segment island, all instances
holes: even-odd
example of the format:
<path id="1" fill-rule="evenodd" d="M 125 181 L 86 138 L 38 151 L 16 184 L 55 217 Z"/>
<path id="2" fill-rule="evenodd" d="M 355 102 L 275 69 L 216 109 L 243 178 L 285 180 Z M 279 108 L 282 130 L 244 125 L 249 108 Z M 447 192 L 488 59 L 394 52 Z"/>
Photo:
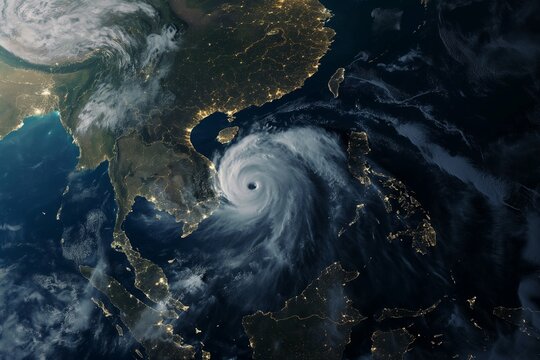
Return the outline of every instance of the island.
<path id="1" fill-rule="evenodd" d="M 229 127 L 221 130 L 216 138 L 219 143 L 223 144 L 227 144 L 231 142 L 236 136 L 238 133 L 239 129 L 240 128 L 236 126 L 234 127 Z"/>
<path id="2" fill-rule="evenodd" d="M 344 81 L 345 77 L 345 69 L 343 68 L 338 68 L 334 74 L 331 77 L 328 83 L 328 87 L 331 93 L 332 93 L 335 99 L 339 96 L 339 88 L 342 82 Z"/>
<path id="3" fill-rule="evenodd" d="M 254 359 L 289 359 L 338 360 L 342 358 L 345 346 L 350 340 L 351 328 L 365 319 L 352 305 L 350 300 L 344 295 L 344 285 L 358 277 L 358 272 L 346 272 L 339 263 L 334 263 L 324 270 L 320 276 L 310 284 L 300 295 L 288 300 L 280 311 L 272 313 L 259 311 L 243 318 L 243 325 L 249 337 Z"/>
<path id="4" fill-rule="evenodd" d="M 121 226 L 138 196 L 152 202 L 156 209 L 168 212 L 183 224 L 182 236 L 187 236 L 218 207 L 219 199 L 212 185 L 216 171 L 213 163 L 195 150 L 190 140 L 191 130 L 204 119 L 217 112 L 230 116 L 250 106 L 259 106 L 278 99 L 300 87 L 318 70 L 319 62 L 329 49 L 335 34 L 326 24 L 332 14 L 317 0 L 292 1 L 264 0 L 254 2 L 243 0 L 171 0 L 167 2 L 150 0 L 151 9 L 132 10 L 141 16 L 134 16 L 125 34 L 139 40 L 144 51 L 131 57 L 121 56 L 117 63 L 114 58 L 117 49 L 98 48 L 88 49 L 86 40 L 81 38 L 85 52 L 73 54 L 74 48 L 66 47 L 55 39 L 54 46 L 66 51 L 65 57 L 48 52 L 52 57 L 44 59 L 35 56 L 47 50 L 45 46 L 25 50 L 25 59 L 18 59 L 6 49 L 0 49 L 0 87 L 3 96 L 0 100 L 0 137 L 17 128 L 24 117 L 59 111 L 62 123 L 72 136 L 80 151 L 78 170 L 93 169 L 105 161 L 109 163 L 109 174 L 114 190 L 118 210 L 112 247 L 125 255 L 135 275 L 135 286 L 154 304 L 164 304 L 171 311 L 182 311 L 188 308 L 172 297 L 164 271 L 133 248 Z M 81 272 L 97 288 L 104 293 L 119 310 L 125 313 L 127 303 L 136 314 L 145 310 L 156 324 L 160 317 L 143 303 L 138 302 L 114 279 L 88 268 L 81 268 Z M 176 352 L 178 343 L 174 338 L 151 344 L 141 335 L 133 334 L 146 348 L 162 347 Z M 123 314 L 123 322 L 133 332 L 133 320 Z M 168 41 L 166 46 L 152 48 L 152 41 Z M 11 49 L 19 49 L 12 39 L 4 39 Z M 190 350 L 182 347 L 180 351 L 189 355 Z M 134 66 L 124 66 L 126 61 L 133 61 Z M 148 16 L 152 17 L 157 23 L 151 25 Z"/>
<path id="5" fill-rule="evenodd" d="M 409 241 L 416 252 L 422 255 L 428 254 L 429 250 L 437 244 L 437 236 L 429 215 L 406 185 L 402 182 L 391 176 L 375 170 L 376 166 L 369 158 L 370 151 L 369 138 L 366 132 L 353 131 L 349 135 L 348 152 L 348 165 L 349 171 L 363 187 L 371 187 L 379 196 L 388 214 L 392 219 L 394 230 L 387 234 L 387 240 L 392 241 Z"/>

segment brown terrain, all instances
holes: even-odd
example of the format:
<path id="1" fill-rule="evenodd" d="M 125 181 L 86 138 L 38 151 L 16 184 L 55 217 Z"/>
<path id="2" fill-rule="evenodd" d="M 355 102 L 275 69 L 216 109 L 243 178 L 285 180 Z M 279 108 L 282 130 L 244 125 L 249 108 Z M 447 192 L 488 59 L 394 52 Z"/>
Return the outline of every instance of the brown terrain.
<path id="1" fill-rule="evenodd" d="M 187 3 L 188 0 L 169 0 L 169 4 L 172 10 L 176 15 L 187 23 L 191 27 L 199 27 L 204 25 L 208 23 L 209 19 L 209 14 L 205 14 L 204 12 L 199 9 L 190 7 Z"/>

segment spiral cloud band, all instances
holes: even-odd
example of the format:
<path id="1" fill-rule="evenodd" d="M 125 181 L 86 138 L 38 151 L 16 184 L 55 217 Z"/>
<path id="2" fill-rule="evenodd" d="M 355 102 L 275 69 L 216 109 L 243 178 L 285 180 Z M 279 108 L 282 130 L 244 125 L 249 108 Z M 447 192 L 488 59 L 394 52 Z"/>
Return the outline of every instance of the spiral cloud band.
<path id="1" fill-rule="evenodd" d="M 314 252 L 332 251 L 328 242 L 329 238 L 335 237 L 347 212 L 346 207 L 352 197 L 351 188 L 355 188 L 346 167 L 346 156 L 337 137 L 325 131 L 307 127 L 272 133 L 256 133 L 247 136 L 229 148 L 218 162 L 217 188 L 225 199 L 225 205 L 215 213 L 210 229 L 213 233 L 230 234 L 241 233 L 243 239 L 252 238 L 252 244 L 248 255 L 243 251 L 235 256 L 233 252 L 227 254 L 235 265 L 248 261 L 251 256 L 268 260 L 271 266 L 288 265 L 301 261 Z"/>

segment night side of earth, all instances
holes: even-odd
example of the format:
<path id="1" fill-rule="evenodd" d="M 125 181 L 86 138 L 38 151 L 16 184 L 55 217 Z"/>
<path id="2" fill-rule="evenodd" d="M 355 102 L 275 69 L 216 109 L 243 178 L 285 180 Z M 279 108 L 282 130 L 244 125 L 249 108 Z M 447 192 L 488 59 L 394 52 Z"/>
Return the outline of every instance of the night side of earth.
<path id="1" fill-rule="evenodd" d="M 0 359 L 257 359 L 355 360 L 534 359 L 540 355 L 540 31 L 540 4 L 529 0 L 409 0 L 405 1 L 305 0 L 0 0 Z"/>

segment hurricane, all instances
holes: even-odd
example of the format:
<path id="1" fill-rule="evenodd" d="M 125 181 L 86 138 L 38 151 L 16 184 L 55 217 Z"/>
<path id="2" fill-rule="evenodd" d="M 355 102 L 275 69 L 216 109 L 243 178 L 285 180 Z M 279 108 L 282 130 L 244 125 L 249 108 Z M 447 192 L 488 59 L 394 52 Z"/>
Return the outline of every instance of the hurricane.
<path id="1" fill-rule="evenodd" d="M 284 132 L 251 134 L 242 139 L 225 152 L 222 158 L 218 159 L 218 173 L 216 186 L 224 199 L 225 204 L 215 213 L 213 226 L 217 226 L 222 233 L 229 234 L 240 232 L 252 234 L 251 251 L 263 252 L 265 258 L 283 266 L 292 266 L 294 261 L 299 261 L 325 246 L 325 241 L 317 245 L 319 235 L 315 235 L 317 227 L 322 227 L 325 234 L 321 238 L 337 234 L 347 212 L 347 205 L 354 196 L 350 189 L 354 187 L 346 166 L 346 156 L 336 136 L 321 130 L 310 128 L 295 128 Z M 268 232 L 260 230 L 268 228 Z M 239 254 L 237 258 L 245 255 Z"/>
<path id="2" fill-rule="evenodd" d="M 213 185 L 222 203 L 188 240 L 176 243 L 174 251 L 182 260 L 177 271 L 172 269 L 171 287 L 191 299 L 189 317 L 198 318 L 212 310 L 217 295 L 226 292 L 227 303 L 239 305 L 246 309 L 252 309 L 261 304 L 274 303 L 276 295 L 291 287 L 300 289 L 311 277 L 340 256 L 345 239 L 339 237 L 340 230 L 354 219 L 356 206 L 362 197 L 362 187 L 348 171 L 346 145 L 337 134 L 317 127 L 303 126 L 283 130 L 268 128 L 255 130 L 241 137 L 213 159 L 217 172 Z M 159 231 L 169 232 L 163 222 Z M 295 276 L 295 281 L 291 281 L 291 274 Z M 137 218 L 139 224 L 143 219 Z"/>
<path id="3" fill-rule="evenodd" d="M 534 359 L 540 351 L 540 1 L 524 0 L 395 1 L 281 0 L 0 0 L 0 360 L 7 359 L 256 359 Z"/>

